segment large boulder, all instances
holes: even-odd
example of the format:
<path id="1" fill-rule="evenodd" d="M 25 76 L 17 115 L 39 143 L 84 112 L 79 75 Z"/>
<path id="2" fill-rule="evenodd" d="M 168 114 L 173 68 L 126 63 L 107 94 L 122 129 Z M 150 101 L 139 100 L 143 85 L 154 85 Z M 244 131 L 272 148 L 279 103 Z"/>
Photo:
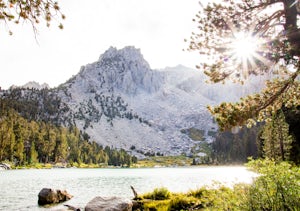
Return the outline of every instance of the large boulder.
<path id="1" fill-rule="evenodd" d="M 39 205 L 43 205 L 57 203 L 63 202 L 68 200 L 72 198 L 73 196 L 68 193 L 64 190 L 55 190 L 48 188 L 44 188 L 39 192 L 38 197 L 38 203 Z"/>
<path id="2" fill-rule="evenodd" d="M 132 211 L 133 202 L 129 199 L 122 198 L 118 197 L 98 197 L 100 196 L 96 197 L 89 202 L 88 203 L 85 208 L 85 211 L 128 211 Z"/>

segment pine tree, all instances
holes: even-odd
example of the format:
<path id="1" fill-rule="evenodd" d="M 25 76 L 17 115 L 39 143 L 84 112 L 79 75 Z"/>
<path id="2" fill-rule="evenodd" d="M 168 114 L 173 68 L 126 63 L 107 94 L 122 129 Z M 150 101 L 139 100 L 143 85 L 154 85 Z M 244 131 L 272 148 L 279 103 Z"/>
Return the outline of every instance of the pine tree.
<path id="1" fill-rule="evenodd" d="M 284 113 L 283 115 L 282 109 L 275 114 L 270 122 L 267 122 L 263 129 L 262 135 L 261 137 L 264 141 L 263 148 L 264 156 L 273 159 L 277 161 L 281 161 L 288 160 L 289 156 L 289 153 L 293 139 L 291 135 L 289 135 L 289 125 L 286 123 Z"/>
<path id="2" fill-rule="evenodd" d="M 36 143 L 32 142 L 30 148 L 30 150 L 29 163 L 32 164 L 38 163 L 38 154 L 35 148 L 35 144 Z"/>
<path id="3" fill-rule="evenodd" d="M 66 161 L 68 154 L 68 146 L 66 134 L 67 134 L 67 130 L 65 128 L 61 128 L 60 131 L 60 135 L 58 136 L 57 137 L 55 149 L 54 151 L 55 161 L 56 162 Z"/>
<path id="4" fill-rule="evenodd" d="M 235 127 L 245 125 L 251 126 L 257 122 L 262 122 L 271 118 L 273 114 L 282 108 L 283 106 L 289 108 L 300 105 L 300 84 L 298 78 L 300 71 L 300 27 L 299 23 L 300 7 L 300 1 L 296 0 L 261 0 L 257 1 L 243 0 L 236 1 L 232 0 L 221 0 L 217 1 L 201 1 L 201 7 L 194 20 L 197 25 L 196 30 L 190 37 L 188 50 L 195 51 L 201 54 L 200 64 L 196 67 L 203 70 L 212 82 L 225 82 L 225 80 L 230 80 L 243 83 L 248 80 L 251 75 L 263 75 L 267 73 L 271 75 L 275 74 L 277 77 L 267 80 L 265 88 L 258 93 L 241 98 L 240 101 L 235 103 L 225 102 L 217 106 L 209 107 L 210 112 L 215 116 L 220 129 L 224 131 L 229 130 Z"/>

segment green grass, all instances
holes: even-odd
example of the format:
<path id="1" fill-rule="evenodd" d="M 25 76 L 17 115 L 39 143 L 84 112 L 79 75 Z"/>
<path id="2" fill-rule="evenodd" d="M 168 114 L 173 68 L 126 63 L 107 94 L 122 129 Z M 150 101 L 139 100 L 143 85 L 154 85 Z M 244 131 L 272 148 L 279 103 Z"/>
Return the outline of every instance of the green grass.
<path id="1" fill-rule="evenodd" d="M 153 211 L 151 210 L 161 211 L 200 210 L 238 210 L 241 208 L 240 203 L 240 195 L 243 191 L 243 188 L 238 188 L 232 189 L 222 186 L 216 189 L 203 188 L 193 191 L 186 193 L 171 193 L 165 188 L 160 189 L 156 189 L 151 193 L 147 193 L 139 197 L 141 206 L 138 210 Z M 157 197 L 157 193 L 159 193 L 160 197 Z M 167 195 L 164 193 L 168 193 Z"/>
<path id="2" fill-rule="evenodd" d="M 156 156 L 154 157 L 149 157 L 145 159 L 141 160 L 139 160 L 137 164 L 133 164 L 132 167 L 154 167 L 161 166 L 165 167 L 172 166 L 190 166 L 192 163 L 192 158 L 189 158 L 185 156 Z"/>

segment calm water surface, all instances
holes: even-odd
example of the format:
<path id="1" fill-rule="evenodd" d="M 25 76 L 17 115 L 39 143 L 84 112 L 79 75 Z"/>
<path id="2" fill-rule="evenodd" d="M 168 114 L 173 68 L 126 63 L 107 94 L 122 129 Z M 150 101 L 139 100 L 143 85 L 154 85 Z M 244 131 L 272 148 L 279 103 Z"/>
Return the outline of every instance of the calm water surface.
<path id="1" fill-rule="evenodd" d="M 55 210 L 63 208 L 62 204 L 49 208 L 38 207 L 37 203 L 38 199 L 37 195 L 42 188 L 50 188 L 66 190 L 75 197 L 64 203 L 74 206 L 82 208 L 92 199 L 96 196 L 120 196 L 129 198 L 133 198 L 133 194 L 129 186 L 133 186 L 139 194 L 152 191 L 154 188 L 165 187 L 174 192 L 186 192 L 190 190 L 194 190 L 205 185 L 211 185 L 215 180 L 230 186 L 235 183 L 243 182 L 250 183 L 255 174 L 242 167 L 194 167 L 192 168 L 151 168 L 129 169 L 45 169 L 39 170 L 35 169 L 29 170 L 16 170 L 0 171 L 0 210 Z"/>

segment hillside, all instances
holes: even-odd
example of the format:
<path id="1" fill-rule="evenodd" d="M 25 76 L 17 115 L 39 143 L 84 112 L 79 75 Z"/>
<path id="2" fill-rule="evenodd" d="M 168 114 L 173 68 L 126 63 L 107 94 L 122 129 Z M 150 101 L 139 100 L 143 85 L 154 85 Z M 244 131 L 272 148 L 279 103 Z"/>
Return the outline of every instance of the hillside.
<path id="1" fill-rule="evenodd" d="M 157 153 L 167 155 L 191 154 L 191 149 L 198 148 L 201 153 L 201 143 L 210 142 L 214 139 L 212 135 L 217 131 L 217 126 L 205 107 L 225 101 L 233 101 L 246 94 L 257 91 L 261 86 L 260 81 L 256 79 L 243 86 L 238 84 L 229 83 L 225 85 L 219 84 L 207 84 L 205 76 L 202 72 L 180 65 L 159 70 L 152 70 L 138 48 L 132 47 L 126 47 L 120 50 L 111 47 L 99 57 L 98 61 L 81 67 L 79 72 L 65 83 L 54 89 L 14 88 L 1 91 L 1 98 L 7 102 L 27 119 L 49 121 L 55 124 L 67 126 L 75 125 L 83 132 L 87 133 L 91 139 L 102 145 L 117 148 L 123 148 L 137 155 Z"/>

